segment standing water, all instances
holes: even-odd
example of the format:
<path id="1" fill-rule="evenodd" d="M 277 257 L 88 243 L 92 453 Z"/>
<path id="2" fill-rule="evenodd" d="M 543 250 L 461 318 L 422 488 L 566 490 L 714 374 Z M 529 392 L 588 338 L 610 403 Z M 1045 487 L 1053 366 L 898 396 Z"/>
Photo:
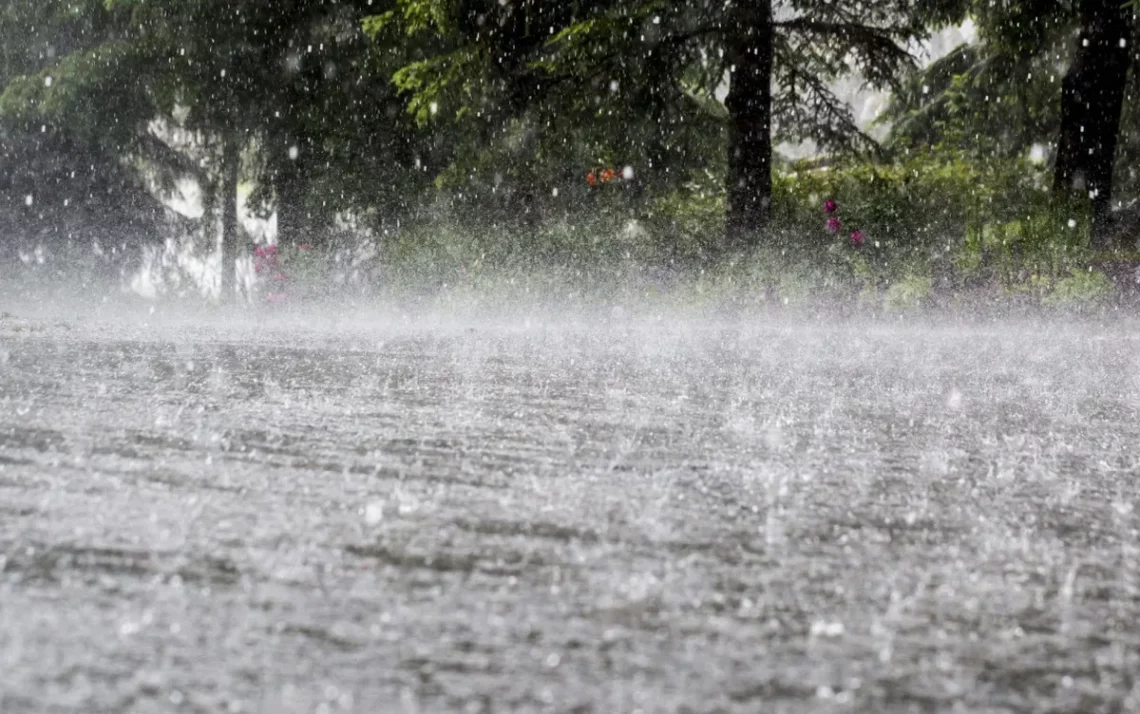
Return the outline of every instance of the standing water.
<path id="1" fill-rule="evenodd" d="M 252 324 L 246 332 L 209 326 L 75 325 L 0 321 L 0 712 L 520 712 L 1119 711 L 1140 709 L 1138 515 L 1140 345 L 1131 331 L 1080 326 L 854 327 L 666 318 L 600 321 L 431 323 L 390 321 L 325 331 Z"/>

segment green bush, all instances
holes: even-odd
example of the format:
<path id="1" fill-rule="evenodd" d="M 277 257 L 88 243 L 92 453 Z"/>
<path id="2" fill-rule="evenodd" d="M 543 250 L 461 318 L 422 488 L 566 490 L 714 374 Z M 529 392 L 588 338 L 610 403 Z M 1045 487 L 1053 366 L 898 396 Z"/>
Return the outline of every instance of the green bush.
<path id="1" fill-rule="evenodd" d="M 1044 304 L 1060 306 L 1083 306 L 1095 304 L 1101 302 L 1113 294 L 1115 288 L 1111 280 L 1102 272 L 1090 269 L 1074 270 L 1054 283 L 1050 292 L 1043 297 Z"/>
<path id="2" fill-rule="evenodd" d="M 1087 272 L 1094 258 L 1088 249 L 1089 221 L 1084 212 L 1055 200 L 1046 169 L 1023 161 L 998 159 L 982 163 L 957 154 L 930 152 L 882 162 L 852 161 L 829 165 L 793 164 L 774 175 L 772 223 L 760 246 L 741 254 L 722 251 L 726 199 L 719 177 L 709 173 L 682 187 L 653 195 L 627 182 L 580 190 L 564 213 L 538 212 L 533 219 L 501 222 L 494 216 L 478 215 L 466 201 L 445 202 L 378 243 L 383 280 L 388 287 L 414 290 L 513 290 L 575 295 L 597 288 L 621 292 L 659 292 L 664 284 L 687 284 L 701 300 L 797 305 L 834 298 L 859 310 L 908 311 L 947 295 L 1021 295 L 1056 304 L 1095 301 L 1107 294 L 1111 283 L 1101 274 Z M 828 198 L 837 201 L 841 231 L 829 232 L 823 204 Z M 850 230 L 862 231 L 863 244 L 853 246 Z"/>
<path id="3" fill-rule="evenodd" d="M 911 274 L 902 278 L 887 288 L 883 297 L 883 305 L 885 310 L 889 312 L 901 312 L 908 311 L 918 308 L 930 299 L 933 293 L 932 282 L 928 276 Z"/>
<path id="4" fill-rule="evenodd" d="M 774 180 L 774 222 L 781 232 L 799 240 L 800 251 L 842 272 L 866 289 L 893 290 L 892 302 L 919 285 L 911 280 L 908 288 L 895 287 L 917 275 L 939 287 L 959 288 L 976 283 L 995 283 L 1010 287 L 1027 282 L 1031 276 L 1044 274 L 1053 279 L 1088 261 L 1089 220 L 1083 210 L 1057 201 L 1049 189 L 1049 176 L 1045 168 L 1022 161 L 996 159 L 982 164 L 957 154 L 914 154 L 890 163 L 851 162 L 828 166 L 794 165 Z M 836 200 L 842 228 L 837 234 L 828 233 L 823 206 L 827 198 Z M 850 230 L 862 230 L 866 240 L 861 250 L 850 247 Z"/>

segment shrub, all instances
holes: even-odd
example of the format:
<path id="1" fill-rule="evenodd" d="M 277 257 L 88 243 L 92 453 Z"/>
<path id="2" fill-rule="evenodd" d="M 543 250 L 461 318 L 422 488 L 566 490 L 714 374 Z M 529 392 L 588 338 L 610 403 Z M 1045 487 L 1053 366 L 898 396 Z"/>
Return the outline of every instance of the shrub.
<path id="1" fill-rule="evenodd" d="M 801 237 L 802 250 L 810 256 L 822 244 L 833 268 L 846 271 L 852 280 L 884 291 L 913 275 L 927 275 L 933 286 L 958 287 L 977 282 L 997 282 L 1009 287 L 1040 273 L 1055 277 L 1088 259 L 1088 218 L 1081 208 L 1058 202 L 1049 189 L 1049 176 L 1045 170 L 1026 161 L 997 159 L 984 165 L 955 154 L 914 154 L 892 163 L 853 162 L 828 166 L 794 165 L 774 181 L 774 220 L 783 232 Z M 823 207 L 826 200 L 837 200 L 839 232 L 827 232 Z M 850 229 L 859 229 L 865 236 L 862 250 L 851 252 L 848 238 Z"/>
<path id="2" fill-rule="evenodd" d="M 1111 280 L 1102 272 L 1090 269 L 1074 270 L 1054 283 L 1050 292 L 1044 296 L 1043 300 L 1045 304 L 1060 306 L 1083 306 L 1095 304 L 1103 301 L 1114 293 L 1115 288 Z"/>

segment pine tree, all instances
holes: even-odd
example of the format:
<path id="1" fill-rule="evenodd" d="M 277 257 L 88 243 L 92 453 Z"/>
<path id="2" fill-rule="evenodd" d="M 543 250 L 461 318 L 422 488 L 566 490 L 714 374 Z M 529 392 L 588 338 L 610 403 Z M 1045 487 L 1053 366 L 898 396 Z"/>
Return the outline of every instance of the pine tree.
<path id="1" fill-rule="evenodd" d="M 644 118 L 629 114 L 643 110 L 653 126 L 644 127 L 639 148 L 643 165 L 652 163 L 655 153 L 686 138 L 678 123 L 713 124 L 720 131 L 727 161 L 727 237 L 730 245 L 754 244 L 767 226 L 771 189 L 772 143 L 784 139 L 811 139 L 824 149 L 855 150 L 873 147 L 874 142 L 857 128 L 850 109 L 828 88 L 830 79 L 857 70 L 872 86 L 892 86 L 912 61 L 905 44 L 925 34 L 911 3 L 901 0 L 864 0 L 852 3 L 806 2 L 771 4 L 766 0 L 672 3 L 642 0 L 582 0 L 578 2 L 458 0 L 396 0 L 367 24 L 377 38 L 394 25 L 407 34 L 440 38 L 431 51 L 396 74 L 397 85 L 411 94 L 410 108 L 423 123 L 444 116 L 479 122 L 483 140 L 494 141 L 523 116 L 557 115 L 580 126 L 611 117 L 618 102 L 626 103 L 620 119 L 635 125 Z"/>
<path id="2" fill-rule="evenodd" d="M 279 239 L 284 243 L 319 243 L 339 210 L 379 208 L 396 215 L 407 207 L 407 187 L 424 177 L 414 170 L 416 133 L 389 79 L 392 69 L 373 53 L 359 23 L 366 0 L 293 1 L 268 4 L 252 0 L 86 0 L 79 2 L 21 0 L 6 10 L 13 22 L 4 26 L 17 39 L 51 18 L 61 28 L 51 56 L 34 46 L 6 45 L 0 56 L 13 65 L 0 105 L 6 126 L 47 127 L 93 148 L 137 183 L 144 177 L 170 189 L 178 179 L 193 178 L 206 194 L 204 226 L 220 226 L 227 299 L 232 293 L 232 258 L 238 254 L 238 223 L 226 218 L 239 179 L 257 186 L 249 200 L 254 209 L 279 211 Z M 197 138 L 193 148 L 170 144 L 167 132 L 155 131 L 156 124 Z"/>
<path id="3" fill-rule="evenodd" d="M 1135 92 L 1135 72 L 1129 72 L 1140 56 L 1134 49 L 1134 10 L 1112 0 L 1044 1 L 995 3 L 969 0 L 944 4 L 941 17 L 927 17 L 930 22 L 957 22 L 970 16 L 979 29 L 979 42 L 959 48 L 917 75 L 907 89 L 896 95 L 888 114 L 895 122 L 892 141 L 900 146 L 947 142 L 981 159 L 1022 156 L 1032 149 L 1039 155 L 1048 146 L 1053 159 L 1053 186 L 1059 197 L 1086 205 L 1092 217 L 1093 238 L 1098 247 L 1109 248 L 1117 232 L 1110 223 L 1112 196 L 1122 177 L 1135 192 L 1137 143 L 1120 141 L 1120 136 L 1140 137 L 1140 113 L 1125 100 Z"/>

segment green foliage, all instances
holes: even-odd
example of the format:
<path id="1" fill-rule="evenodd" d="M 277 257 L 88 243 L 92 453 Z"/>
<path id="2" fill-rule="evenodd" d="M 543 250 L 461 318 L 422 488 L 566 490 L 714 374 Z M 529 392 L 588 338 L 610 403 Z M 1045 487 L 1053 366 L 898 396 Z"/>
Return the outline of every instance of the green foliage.
<path id="1" fill-rule="evenodd" d="M 666 3 L 655 0 L 597 0 L 575 3 L 411 0 L 394 0 L 389 7 L 362 22 L 379 49 L 408 37 L 418 49 L 392 77 L 419 125 L 433 127 L 455 144 L 438 185 L 487 197 L 481 186 L 494 184 L 493 205 L 499 195 L 522 196 L 538 211 L 553 207 L 541 200 L 546 189 L 567 188 L 564 178 L 601 165 L 632 166 L 646 206 L 657 196 L 677 190 L 711 170 L 723 171 L 727 111 L 718 94 L 733 66 L 726 51 L 743 28 L 733 24 L 733 5 Z M 890 86 L 912 60 L 902 46 L 925 32 L 905 2 L 862 0 L 844 5 L 815 1 L 773 24 L 776 73 L 773 80 L 774 134 L 778 140 L 810 138 L 826 148 L 849 149 L 873 144 L 857 127 L 849 107 L 835 96 L 827 81 L 858 68 L 871 86 Z"/>
<path id="2" fill-rule="evenodd" d="M 925 275 L 907 274 L 889 286 L 883 296 L 884 309 L 890 312 L 904 312 L 914 310 L 930 300 L 933 295 L 933 286 L 931 278 Z"/>
<path id="3" fill-rule="evenodd" d="M 800 164 L 781 176 L 775 183 L 775 210 L 778 223 L 819 247 L 848 254 L 850 230 L 862 230 L 866 241 L 852 270 L 857 268 L 877 285 L 886 285 L 918 265 L 959 280 L 981 277 L 1015 280 L 1011 266 L 1030 262 L 1055 265 L 1066 253 L 1076 254 L 1087 241 L 1087 220 L 1079 209 L 1058 204 L 1048 189 L 1048 176 L 1042 168 L 1019 160 L 995 160 L 982 165 L 956 152 L 915 154 L 884 164 L 853 162 L 818 168 Z M 836 199 L 842 230 L 835 237 L 825 231 L 824 200 Z"/>
<path id="4" fill-rule="evenodd" d="M 1054 283 L 1050 292 L 1043 297 L 1045 304 L 1064 306 L 1080 306 L 1100 303 L 1105 301 L 1115 293 L 1115 287 L 1109 278 L 1102 273 L 1091 269 L 1074 269 L 1066 276 L 1061 278 Z"/>
<path id="5" fill-rule="evenodd" d="M 397 70 L 392 77 L 393 84 L 401 91 L 409 93 L 408 110 L 420 126 L 426 125 L 437 113 L 441 105 L 454 107 L 455 120 L 461 120 L 474 110 L 461 100 L 472 93 L 477 71 L 487 60 L 485 52 L 476 47 L 460 48 L 445 55 L 414 62 Z"/>
<path id="6" fill-rule="evenodd" d="M 135 131 L 150 116 L 143 88 L 123 81 L 132 68 L 133 48 L 123 38 L 124 14 L 107 10 L 101 1 L 13 0 L 0 7 L 0 244 L 4 249 L 0 261 L 34 256 L 55 272 L 67 265 L 72 276 L 113 275 L 138 261 L 140 246 L 159 237 L 171 218 L 130 165 L 130 155 L 140 149 Z"/>
<path id="7" fill-rule="evenodd" d="M 669 257 L 670 262 L 690 265 L 706 263 L 712 256 L 709 248 L 717 243 L 715 237 L 722 233 L 725 210 L 725 199 L 722 191 L 707 186 L 691 185 L 683 189 L 665 194 L 655 201 L 648 214 L 650 230 L 661 247 L 663 254 Z"/>
<path id="8" fill-rule="evenodd" d="M 891 102 L 881 121 L 892 125 L 888 145 L 897 151 L 933 147 L 939 151 L 964 153 L 980 163 L 997 158 L 1027 158 L 1035 146 L 1043 164 L 1049 143 L 1055 141 L 1059 125 L 1059 105 L 1057 101 L 1060 84 L 1058 65 L 1068 55 L 1069 49 L 1059 41 L 1046 52 L 1010 55 L 985 44 L 964 44 L 911 77 L 892 97 Z"/>
<path id="9" fill-rule="evenodd" d="M 929 153 L 877 164 L 852 161 L 824 167 L 797 164 L 775 178 L 775 228 L 764 245 L 749 254 L 725 255 L 714 249 L 723 218 L 724 194 L 712 175 L 644 203 L 632 202 L 621 192 L 586 191 L 573 199 L 580 209 L 557 219 L 538 220 L 524 231 L 506 223 L 489 227 L 456 208 L 403 233 L 383 249 L 381 262 L 422 283 L 453 285 L 547 267 L 592 283 L 619 274 L 665 265 L 689 279 L 707 299 L 750 300 L 758 304 L 803 305 L 825 299 L 861 311 L 906 312 L 987 286 L 1009 294 L 1031 295 L 1037 300 L 1070 302 L 1101 294 L 1106 282 L 1089 278 L 1088 221 L 1078 210 L 1054 202 L 1043 169 L 1014 159 L 981 166 L 961 153 Z M 823 204 L 828 198 L 837 199 L 843 229 L 835 235 L 827 230 Z M 849 236 L 854 228 L 864 232 L 865 243 L 854 247 Z"/>
<path id="10" fill-rule="evenodd" d="M 1077 49 L 1081 3 L 1063 0 L 990 2 L 986 0 L 939 0 L 923 10 L 928 21 L 954 24 L 970 17 L 980 36 L 974 43 L 962 46 L 912 76 L 892 97 L 883 119 L 892 126 L 888 146 L 898 150 L 932 146 L 966 152 L 982 163 L 995 157 L 1018 158 L 1033 152 L 1043 164 L 1051 161 L 1057 145 L 1061 121 L 1060 85 Z M 1140 45 L 1130 42 L 1131 69 L 1117 147 L 1114 195 L 1134 198 L 1140 188 L 1140 173 L 1135 168 L 1140 161 L 1140 108 L 1133 99 L 1140 94 Z"/>
<path id="11" fill-rule="evenodd" d="M 0 10 L 0 225 L 6 240 L 25 252 L 40 243 L 106 245 L 118 234 L 157 235 L 164 211 L 143 184 L 164 190 L 187 178 L 213 196 L 223 140 L 240 143 L 251 206 L 266 217 L 278 209 L 283 251 L 311 284 L 335 279 L 326 266 L 346 249 L 338 228 L 351 218 L 361 235 L 379 236 L 376 261 L 395 273 L 452 285 L 495 273 L 548 267 L 569 282 L 657 269 L 708 276 L 710 295 L 729 285 L 753 287 L 755 300 L 793 303 L 826 293 L 869 309 L 910 309 L 983 284 L 1065 302 L 1096 294 L 1105 284 L 1089 274 L 1087 209 L 1058 202 L 1048 189 L 1047 157 L 1057 129 L 1059 74 L 1072 49 L 1073 3 L 860 0 L 849 4 L 807 0 L 774 19 L 773 136 L 778 140 L 813 139 L 830 156 L 780 168 L 774 177 L 773 226 L 760 250 L 746 256 L 723 252 L 729 112 L 722 99 L 731 64 L 733 3 L 666 3 L 659 0 L 583 0 L 579 2 L 472 0 L 330 0 L 318 3 L 263 3 L 252 0 L 13 0 Z M 887 151 L 879 152 L 831 90 L 830 81 L 856 70 L 873 86 L 894 87 Z M 969 13 L 977 20 L 981 38 L 899 82 L 911 63 L 906 43 Z M 1130 135 L 1119 153 L 1126 186 L 1140 185 L 1129 162 L 1140 146 Z M 589 187 L 586 173 L 628 168 L 633 177 Z M 842 231 L 828 233 L 822 206 L 826 198 L 837 199 Z M 1140 111 L 1130 102 L 1124 120 L 1132 133 Z M 156 125 L 192 138 L 177 146 Z M 194 232 L 209 237 L 210 213 Z M 862 246 L 851 245 L 853 228 L 866 235 Z M 292 255 L 303 242 L 315 250 Z"/>

